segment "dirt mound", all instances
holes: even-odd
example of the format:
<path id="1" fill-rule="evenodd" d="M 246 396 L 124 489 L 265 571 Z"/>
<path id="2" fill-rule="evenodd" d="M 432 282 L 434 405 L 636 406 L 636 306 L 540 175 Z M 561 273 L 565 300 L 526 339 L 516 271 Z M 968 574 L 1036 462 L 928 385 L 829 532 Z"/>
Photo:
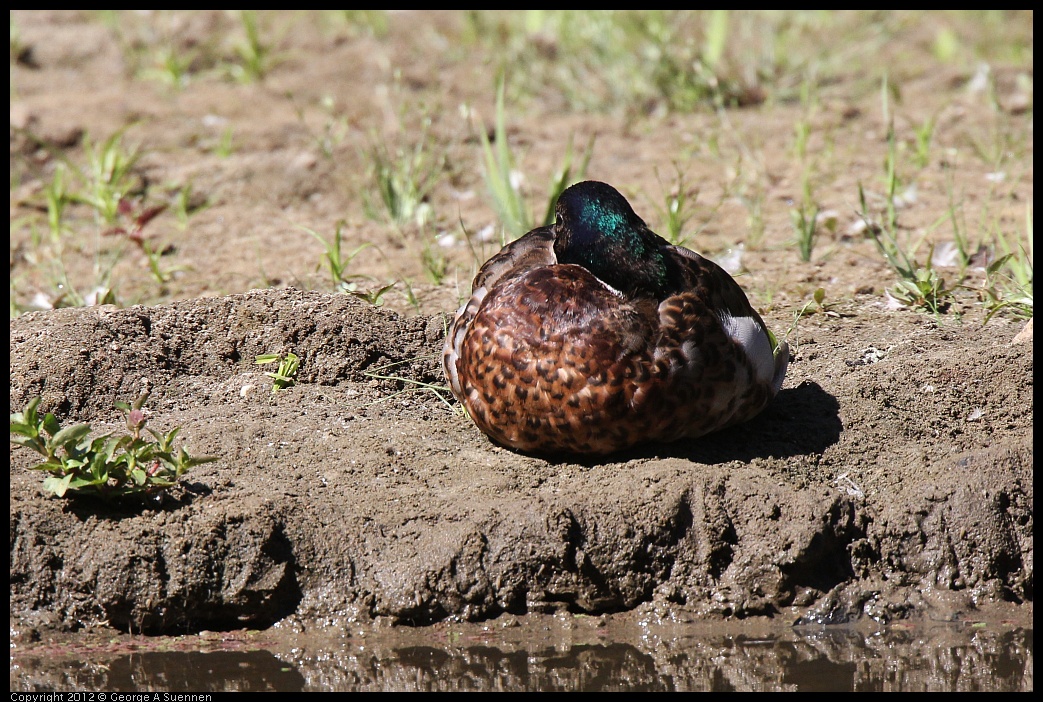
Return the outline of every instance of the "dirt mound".
<path id="1" fill-rule="evenodd" d="M 986 603 L 1032 603 L 1032 343 L 1011 343 L 1021 326 L 998 319 L 983 327 L 861 305 L 847 318 L 818 317 L 807 321 L 784 388 L 767 412 L 745 425 L 696 441 L 644 448 L 597 463 L 551 462 L 495 448 L 467 419 L 417 383 L 443 384 L 439 363 L 444 316 L 403 318 L 346 296 L 290 289 L 192 300 L 153 307 L 71 309 L 25 315 L 11 321 L 11 411 L 37 396 L 65 422 L 90 422 L 97 431 L 117 428 L 121 418 L 111 402 L 132 399 L 144 385 L 152 390 L 150 427 L 165 431 L 179 425 L 189 453 L 219 456 L 219 461 L 194 468 L 170 500 L 147 511 L 45 496 L 29 450 L 11 447 L 11 616 L 19 627 L 77 628 L 103 622 L 122 630 L 164 633 L 269 625 L 288 616 L 321 622 L 380 616 L 411 624 L 529 612 L 613 612 L 659 602 L 712 619 L 768 615 L 808 622 L 958 616 Z M 255 355 L 291 351 L 302 358 L 297 384 L 274 394 Z"/>

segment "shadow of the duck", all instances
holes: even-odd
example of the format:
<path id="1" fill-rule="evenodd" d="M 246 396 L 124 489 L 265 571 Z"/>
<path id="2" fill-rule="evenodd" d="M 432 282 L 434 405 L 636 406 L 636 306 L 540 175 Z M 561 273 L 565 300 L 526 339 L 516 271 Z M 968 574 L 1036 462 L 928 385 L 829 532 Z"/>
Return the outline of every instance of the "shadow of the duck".
<path id="1" fill-rule="evenodd" d="M 595 457 L 561 457 L 551 462 L 567 462 L 590 466 L 639 459 L 677 457 L 709 465 L 738 461 L 750 461 L 757 458 L 782 458 L 820 453 L 838 441 L 843 427 L 839 414 L 839 402 L 814 381 L 805 380 L 796 387 L 781 390 L 770 405 L 758 416 L 747 422 L 695 439 L 687 439 L 667 444 L 659 443 L 645 444 L 607 456 Z"/>

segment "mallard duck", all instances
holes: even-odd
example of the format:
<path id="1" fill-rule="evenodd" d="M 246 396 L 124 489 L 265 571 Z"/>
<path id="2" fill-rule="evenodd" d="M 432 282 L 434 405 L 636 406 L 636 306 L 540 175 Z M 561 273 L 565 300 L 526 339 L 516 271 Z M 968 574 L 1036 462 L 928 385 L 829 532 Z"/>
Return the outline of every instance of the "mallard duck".
<path id="1" fill-rule="evenodd" d="M 602 182 L 584 181 L 563 190 L 555 206 L 555 224 L 534 229 L 492 256 L 476 273 L 470 298 L 457 312 L 444 344 L 443 365 L 451 390 L 480 429 L 499 445 L 530 454 L 607 454 L 646 442 L 664 442 L 697 437 L 751 419 L 765 408 L 781 388 L 789 360 L 788 344 L 777 342 L 734 279 L 717 264 L 688 249 L 670 244 L 651 230 L 616 189 Z"/>

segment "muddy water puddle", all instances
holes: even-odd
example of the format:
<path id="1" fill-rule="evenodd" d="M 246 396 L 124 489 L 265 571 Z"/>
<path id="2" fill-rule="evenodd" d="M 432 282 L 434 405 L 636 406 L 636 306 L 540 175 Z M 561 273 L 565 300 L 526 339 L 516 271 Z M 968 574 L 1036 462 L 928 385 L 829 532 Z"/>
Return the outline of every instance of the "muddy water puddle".
<path id="1" fill-rule="evenodd" d="M 185 637 L 96 636 L 23 642 L 12 638 L 11 691 L 150 692 L 293 691 L 598 691 L 1031 691 L 1033 687 L 1033 628 L 1020 622 L 982 622 L 902 624 L 885 627 L 781 627 L 776 624 L 681 624 L 570 615 L 537 615 L 519 618 L 506 617 L 480 624 L 445 624 L 420 628 L 346 625 L 317 631 L 285 626 L 258 632 L 208 633 Z"/>

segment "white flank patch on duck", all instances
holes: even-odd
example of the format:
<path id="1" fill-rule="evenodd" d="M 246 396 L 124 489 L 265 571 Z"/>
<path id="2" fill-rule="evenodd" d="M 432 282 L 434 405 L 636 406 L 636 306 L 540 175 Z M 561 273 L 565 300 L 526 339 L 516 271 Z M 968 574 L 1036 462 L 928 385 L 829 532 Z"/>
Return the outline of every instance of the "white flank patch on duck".
<path id="1" fill-rule="evenodd" d="M 727 334 L 744 349 L 753 367 L 757 382 L 771 383 L 775 372 L 775 363 L 771 348 L 770 342 L 766 333 L 754 318 L 745 316 L 734 317 L 726 312 L 721 315 L 721 322 Z"/>

